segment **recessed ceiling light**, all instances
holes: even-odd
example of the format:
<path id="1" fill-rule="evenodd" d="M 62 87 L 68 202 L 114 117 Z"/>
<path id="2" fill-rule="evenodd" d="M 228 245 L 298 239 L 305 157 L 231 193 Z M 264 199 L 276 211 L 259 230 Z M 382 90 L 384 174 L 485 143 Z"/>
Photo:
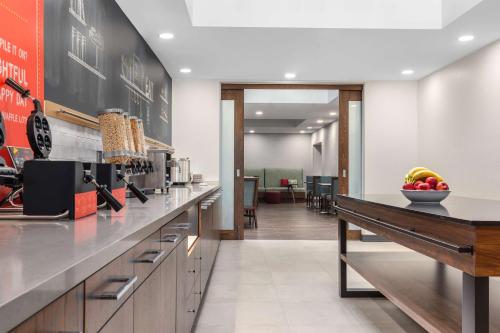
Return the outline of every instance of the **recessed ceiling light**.
<path id="1" fill-rule="evenodd" d="M 404 75 L 410 75 L 414 74 L 414 70 L 412 69 L 406 69 L 402 71 L 401 74 Z"/>
<path id="2" fill-rule="evenodd" d="M 250 130 L 249 133 L 255 133 L 255 130 Z"/>
<path id="3" fill-rule="evenodd" d="M 331 116 L 335 116 L 338 114 L 335 112 L 330 112 L 329 115 Z"/>
<path id="4" fill-rule="evenodd" d="M 312 126 L 308 126 L 307 129 L 313 129 L 313 127 Z"/>
<path id="5" fill-rule="evenodd" d="M 255 114 L 259 116 L 263 115 L 263 111 L 256 111 Z"/>
<path id="6" fill-rule="evenodd" d="M 305 133 L 305 130 L 301 130 L 300 133 L 303 134 Z"/>
<path id="7" fill-rule="evenodd" d="M 167 40 L 172 39 L 174 38 L 174 34 L 166 32 L 167 33 L 161 33 L 159 36 L 159 38 Z"/>
<path id="8" fill-rule="evenodd" d="M 320 119 L 319 118 L 316 122 L 320 124 L 324 123 L 324 120 Z"/>
<path id="9" fill-rule="evenodd" d="M 192 70 L 189 68 L 183 68 L 179 70 L 181 71 L 179 72 L 184 73 L 191 73 Z"/>
<path id="10" fill-rule="evenodd" d="M 472 35 L 462 35 L 464 36 L 460 36 L 458 39 L 459 42 L 469 42 L 475 39 L 476 38 Z"/>
<path id="11" fill-rule="evenodd" d="M 285 73 L 284 77 L 287 79 L 292 79 L 296 78 L 296 74 L 294 73 Z"/>

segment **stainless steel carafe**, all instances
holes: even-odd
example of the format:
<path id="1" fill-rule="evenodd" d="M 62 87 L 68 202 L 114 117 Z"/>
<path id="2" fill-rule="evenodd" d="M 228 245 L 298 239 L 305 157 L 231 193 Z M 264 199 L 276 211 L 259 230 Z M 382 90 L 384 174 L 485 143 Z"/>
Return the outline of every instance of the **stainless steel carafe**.
<path id="1" fill-rule="evenodd" d="M 190 162 L 189 158 L 172 158 L 170 162 L 170 174 L 172 183 L 177 184 L 182 184 L 189 183 L 191 180 Z"/>

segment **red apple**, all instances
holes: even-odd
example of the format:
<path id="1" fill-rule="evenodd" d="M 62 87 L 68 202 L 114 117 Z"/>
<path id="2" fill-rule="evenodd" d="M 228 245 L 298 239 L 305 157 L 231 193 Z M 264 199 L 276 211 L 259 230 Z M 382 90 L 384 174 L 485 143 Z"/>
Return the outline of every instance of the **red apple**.
<path id="1" fill-rule="evenodd" d="M 431 189 L 429 184 L 427 183 L 423 183 L 419 184 L 416 188 L 417 190 L 426 191 L 427 191 Z"/>
<path id="2" fill-rule="evenodd" d="M 417 180 L 414 184 L 415 187 L 417 188 L 419 185 L 425 183 L 421 180 Z"/>
<path id="3" fill-rule="evenodd" d="M 411 183 L 405 183 L 402 188 L 405 190 L 415 190 L 415 186 Z"/>
<path id="4" fill-rule="evenodd" d="M 449 187 L 447 183 L 443 182 L 439 182 L 436 186 L 436 190 L 442 191 L 449 190 Z"/>
<path id="5" fill-rule="evenodd" d="M 436 189 L 437 184 L 438 182 L 436 178 L 434 177 L 427 177 L 425 181 L 428 185 L 429 184 L 431 189 Z"/>

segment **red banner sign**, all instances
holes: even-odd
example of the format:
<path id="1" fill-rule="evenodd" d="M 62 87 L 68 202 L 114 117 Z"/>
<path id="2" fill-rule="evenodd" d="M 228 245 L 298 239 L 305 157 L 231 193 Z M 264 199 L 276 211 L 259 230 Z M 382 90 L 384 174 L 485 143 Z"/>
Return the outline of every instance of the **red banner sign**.
<path id="1" fill-rule="evenodd" d="M 5 120 L 6 132 L 6 145 L 29 148 L 26 132 L 26 121 L 33 107 L 32 101 L 20 98 L 22 97 L 3 82 L 10 77 L 31 91 L 32 96 L 39 99 L 43 104 L 44 90 L 43 11 L 43 0 L 0 0 L 0 20 L 1 24 L 0 33 L 0 109 Z"/>

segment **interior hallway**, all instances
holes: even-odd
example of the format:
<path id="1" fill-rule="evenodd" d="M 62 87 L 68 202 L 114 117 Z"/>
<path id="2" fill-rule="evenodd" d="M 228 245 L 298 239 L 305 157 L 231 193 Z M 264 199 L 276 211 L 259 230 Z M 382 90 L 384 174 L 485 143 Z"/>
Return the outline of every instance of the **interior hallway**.
<path id="1" fill-rule="evenodd" d="M 319 214 L 317 210 L 309 209 L 305 208 L 305 203 L 299 203 L 293 204 L 289 203 L 279 204 L 273 204 L 259 203 L 257 211 L 258 229 L 245 229 L 245 239 L 278 240 L 333 240 L 337 239 L 337 221 L 336 217 L 326 214 Z M 244 223 L 249 223 L 247 218 Z"/>
<path id="2" fill-rule="evenodd" d="M 426 332 L 387 300 L 373 299 L 339 299 L 337 288 L 337 241 L 263 240 L 248 240 L 246 241 L 222 241 L 214 271 L 195 333 L 307 333 L 340 332 L 344 333 L 375 332 L 393 333 L 400 332 Z M 354 250 L 369 248 L 378 250 L 399 251 L 404 249 L 392 243 L 371 243 L 349 242 L 349 249 Z M 349 287 L 367 287 L 367 283 L 350 271 Z"/>

